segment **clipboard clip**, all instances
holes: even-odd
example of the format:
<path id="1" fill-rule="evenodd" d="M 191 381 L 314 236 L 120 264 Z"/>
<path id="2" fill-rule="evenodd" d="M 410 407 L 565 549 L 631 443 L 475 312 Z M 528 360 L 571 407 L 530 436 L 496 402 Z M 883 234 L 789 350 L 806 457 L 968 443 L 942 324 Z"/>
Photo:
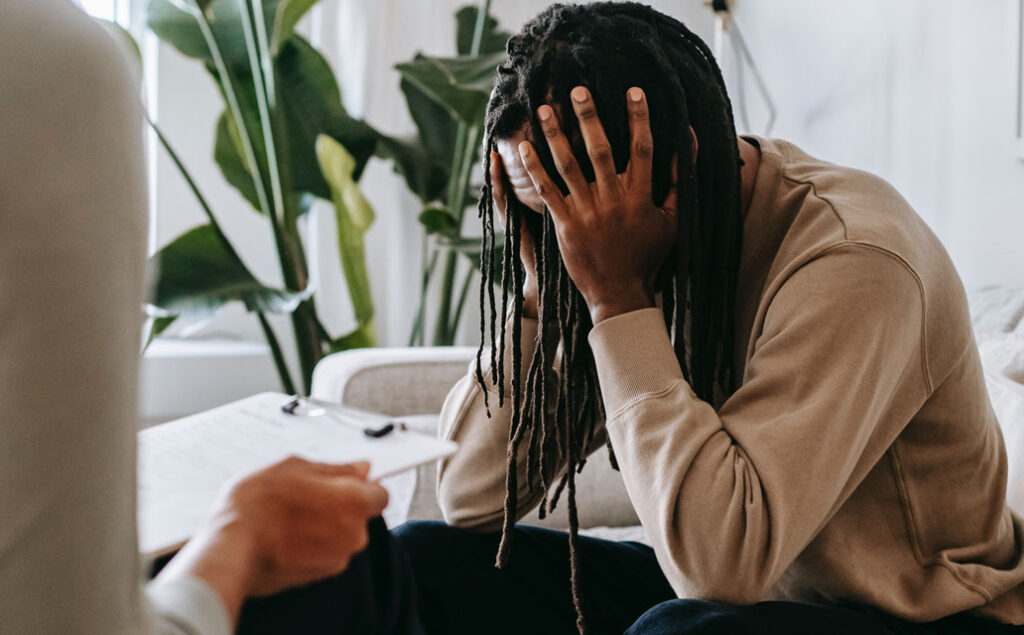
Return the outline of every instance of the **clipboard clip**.
<path id="1" fill-rule="evenodd" d="M 334 420 L 347 426 L 361 429 L 364 435 L 371 438 L 383 438 L 397 429 L 405 431 L 408 427 L 403 423 L 389 420 L 385 417 L 308 397 L 294 396 L 290 400 L 281 406 L 281 410 L 288 415 L 313 418 L 333 414 L 346 416 L 344 418 L 337 416 L 333 417 Z M 362 419 L 368 417 L 378 417 L 386 420 L 379 426 L 361 426 L 355 423 L 350 419 Z"/>

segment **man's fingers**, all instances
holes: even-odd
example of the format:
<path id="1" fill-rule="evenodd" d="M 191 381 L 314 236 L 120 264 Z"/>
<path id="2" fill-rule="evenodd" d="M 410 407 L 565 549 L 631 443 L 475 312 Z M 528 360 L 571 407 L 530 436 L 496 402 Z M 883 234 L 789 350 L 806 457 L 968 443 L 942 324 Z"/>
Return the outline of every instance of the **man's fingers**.
<path id="1" fill-rule="evenodd" d="M 644 91 L 636 86 L 627 90 L 627 105 L 629 117 L 631 144 L 631 152 L 628 172 L 630 184 L 636 191 L 650 195 L 652 160 L 654 148 L 650 126 L 648 105 Z"/>
<path id="2" fill-rule="evenodd" d="M 339 477 L 354 477 L 364 481 L 368 476 L 372 465 L 366 461 L 359 461 L 346 464 L 316 463 L 312 463 L 317 472 L 326 476 Z"/>
<path id="3" fill-rule="evenodd" d="M 371 482 L 366 484 L 364 490 L 368 507 L 368 517 L 372 518 L 380 515 L 387 506 L 389 499 L 389 495 L 386 489 L 376 482 Z"/>
<path id="4" fill-rule="evenodd" d="M 537 191 L 544 203 L 550 211 L 556 224 L 560 223 L 567 216 L 568 208 L 565 200 L 541 163 L 537 154 L 529 141 L 522 141 L 518 147 L 523 164 Z"/>
<path id="5" fill-rule="evenodd" d="M 537 115 L 558 172 L 568 187 L 571 196 L 577 201 L 586 202 L 591 200 L 591 194 L 589 185 L 584 178 L 580 168 L 572 152 L 570 144 L 561 130 L 553 109 L 546 104 L 537 109 Z"/>
<path id="6" fill-rule="evenodd" d="M 388 502 L 388 493 L 378 482 L 355 482 L 351 481 L 338 483 L 339 491 L 343 493 L 351 505 L 339 507 L 340 512 L 349 516 L 364 519 L 376 518 L 386 507 Z"/>
<path id="7" fill-rule="evenodd" d="M 596 105 L 589 90 L 582 86 L 577 86 L 571 92 L 573 107 L 577 117 L 588 154 L 594 169 L 599 194 L 605 196 L 618 193 L 620 186 L 616 173 L 612 150 L 598 115 Z"/>

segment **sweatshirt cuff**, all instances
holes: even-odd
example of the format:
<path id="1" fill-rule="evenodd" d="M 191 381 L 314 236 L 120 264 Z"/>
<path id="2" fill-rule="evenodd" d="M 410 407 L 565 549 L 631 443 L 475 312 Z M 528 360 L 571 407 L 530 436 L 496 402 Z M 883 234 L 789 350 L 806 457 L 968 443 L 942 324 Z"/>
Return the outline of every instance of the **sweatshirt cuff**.
<path id="1" fill-rule="evenodd" d="M 200 635 L 231 635 L 232 627 L 227 613 L 219 596 L 207 584 L 196 578 L 188 576 L 165 581 L 156 581 L 149 584 L 145 590 L 158 621 L 176 628 L 172 631 Z"/>
<path id="2" fill-rule="evenodd" d="M 664 315 L 660 308 L 647 308 L 619 315 L 602 321 L 591 330 L 588 340 L 593 352 L 606 414 L 610 422 L 624 407 L 647 395 L 662 392 L 684 378 L 666 327 Z"/>

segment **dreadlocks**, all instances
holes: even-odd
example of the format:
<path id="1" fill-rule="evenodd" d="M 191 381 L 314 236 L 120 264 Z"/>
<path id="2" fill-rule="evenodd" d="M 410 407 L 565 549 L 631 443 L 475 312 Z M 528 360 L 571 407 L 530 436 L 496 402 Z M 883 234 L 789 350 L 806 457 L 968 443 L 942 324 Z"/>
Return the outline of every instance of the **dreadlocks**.
<path id="1" fill-rule="evenodd" d="M 507 202 L 503 249 L 497 249 L 489 164 L 497 139 L 511 139 L 526 127 L 534 140 L 544 138 L 534 113 L 541 104 L 549 104 L 561 113 L 562 125 L 581 170 L 590 182 L 595 177 L 570 100 L 569 93 L 577 84 L 589 88 L 612 149 L 617 172 L 624 171 L 629 159 L 630 140 L 625 95 L 628 88 L 637 85 L 647 94 L 654 147 L 652 181 L 653 200 L 664 201 L 676 175 L 678 186 L 679 231 L 676 246 L 657 283 L 673 345 L 684 374 L 698 396 L 707 401 L 732 391 L 736 380 L 733 359 L 733 315 L 741 239 L 740 162 L 732 114 L 721 73 L 707 45 L 676 19 L 634 2 L 605 2 L 583 5 L 551 5 L 507 42 L 508 60 L 498 68 L 496 84 L 488 105 L 484 134 L 484 182 L 478 210 L 482 222 L 480 346 L 475 373 L 487 396 L 482 364 L 487 329 L 490 336 L 490 380 L 499 387 L 499 407 L 510 398 L 511 410 L 503 532 L 496 565 L 506 564 L 517 508 L 519 458 L 525 450 L 526 486 L 544 492 L 539 511 L 542 518 L 555 507 L 564 490 L 568 504 L 572 594 L 580 633 L 585 629 L 581 599 L 575 479 L 583 467 L 603 413 L 596 369 L 587 338 L 592 326 L 585 301 L 570 278 L 561 259 L 550 214 L 536 214 L 515 198 L 504 175 Z M 524 379 L 521 343 L 524 267 L 519 257 L 522 227 L 533 239 L 537 272 L 539 340 Z M 568 189 L 558 174 L 546 143 L 534 144 L 542 164 L 564 194 Z M 511 395 L 505 395 L 506 322 L 511 326 Z M 547 342 L 560 341 L 561 353 L 556 374 L 554 354 Z M 502 282 L 500 309 L 495 298 L 495 282 Z M 674 156 L 678 156 L 678 175 L 671 174 Z M 512 313 L 497 332 L 497 319 Z M 693 142 L 691 126 L 700 142 L 699 153 Z"/>

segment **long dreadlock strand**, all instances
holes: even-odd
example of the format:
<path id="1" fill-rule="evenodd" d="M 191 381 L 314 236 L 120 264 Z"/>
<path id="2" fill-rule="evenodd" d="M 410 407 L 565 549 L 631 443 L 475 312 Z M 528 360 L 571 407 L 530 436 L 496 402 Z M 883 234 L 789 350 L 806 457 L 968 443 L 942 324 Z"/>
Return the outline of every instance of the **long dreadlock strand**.
<path id="1" fill-rule="evenodd" d="M 540 361 L 541 367 L 545 369 L 549 367 L 550 362 L 547 357 L 547 348 L 549 340 L 550 319 L 547 313 L 548 297 L 551 293 L 552 282 L 552 272 L 548 265 L 549 252 L 553 245 L 554 240 L 551 234 L 551 226 L 544 217 L 542 227 L 540 246 L 537 257 L 538 293 L 538 340 L 541 351 Z M 540 464 L 540 485 L 545 492 L 548 486 L 547 469 L 544 450 L 547 426 L 543 425 L 543 417 L 547 416 L 548 409 L 547 394 L 547 373 L 542 373 L 539 379 L 539 391 L 540 395 L 538 410 L 539 436 L 537 453 Z"/>
<path id="2" fill-rule="evenodd" d="M 487 418 L 491 417 L 488 395 L 489 395 L 483 375 L 482 362 L 485 343 L 484 335 L 486 323 L 485 301 L 489 290 L 491 299 L 491 313 L 493 317 L 493 284 L 490 278 L 491 267 L 488 262 L 493 256 L 493 251 L 490 247 L 490 238 L 493 234 L 488 227 L 493 201 L 492 185 L 490 181 L 490 155 L 492 149 L 492 142 L 485 147 L 484 171 L 485 175 L 478 205 L 478 217 L 483 228 L 481 239 L 480 260 L 481 281 L 479 292 L 479 315 L 481 337 L 476 356 L 475 373 L 478 384 L 485 387 L 483 391 L 483 400 Z M 494 371 L 494 335 L 492 327 L 490 342 L 492 354 L 492 374 Z"/>
<path id="3" fill-rule="evenodd" d="M 511 380 L 512 396 L 512 408 L 510 434 L 507 456 L 506 492 L 502 533 L 495 564 L 501 569 L 506 564 L 511 544 L 512 530 L 516 518 L 518 489 L 517 485 L 519 444 L 523 435 L 524 411 L 522 405 L 522 374 L 521 370 L 522 358 L 521 340 L 523 301 L 522 287 L 523 281 L 523 264 L 519 258 L 513 258 L 511 265 L 511 284 L 513 291 L 512 341 L 518 344 L 512 349 L 512 376 Z M 506 233 L 511 236 L 510 247 L 513 252 L 518 255 L 521 243 L 521 220 L 525 207 L 517 201 L 508 200 L 507 210 Z"/>
<path id="4" fill-rule="evenodd" d="M 509 202 L 510 198 L 506 197 L 505 209 L 506 229 L 504 235 L 501 282 L 502 288 L 501 315 L 501 323 L 499 341 L 497 345 L 498 351 L 497 369 L 498 375 L 497 380 L 499 401 L 498 399 L 499 408 L 504 407 L 505 387 L 505 370 L 506 336 L 508 301 L 511 292 L 521 296 L 521 291 L 510 287 L 509 281 L 513 258 L 512 247 L 513 234 L 509 220 L 511 212 Z M 502 175 L 502 179 L 507 186 L 507 176 Z M 506 192 L 511 190 L 506 188 Z M 516 345 L 518 350 L 518 341 Z"/>
<path id="5" fill-rule="evenodd" d="M 491 381 L 495 385 L 498 381 L 498 370 L 496 328 L 497 315 L 495 297 L 495 287 L 494 270 L 496 239 L 494 228 L 494 213 L 493 184 L 491 180 L 491 163 L 495 149 L 493 140 L 489 139 L 486 144 L 485 157 L 483 164 L 483 177 L 484 183 L 481 194 L 481 199 L 484 204 L 483 237 L 486 260 L 482 260 L 481 273 L 481 287 L 486 287 L 488 297 L 489 319 L 490 359 Z M 481 341 L 485 340 L 482 326 L 481 326 Z M 480 356 L 482 351 L 478 351 L 478 366 L 481 361 Z"/>

